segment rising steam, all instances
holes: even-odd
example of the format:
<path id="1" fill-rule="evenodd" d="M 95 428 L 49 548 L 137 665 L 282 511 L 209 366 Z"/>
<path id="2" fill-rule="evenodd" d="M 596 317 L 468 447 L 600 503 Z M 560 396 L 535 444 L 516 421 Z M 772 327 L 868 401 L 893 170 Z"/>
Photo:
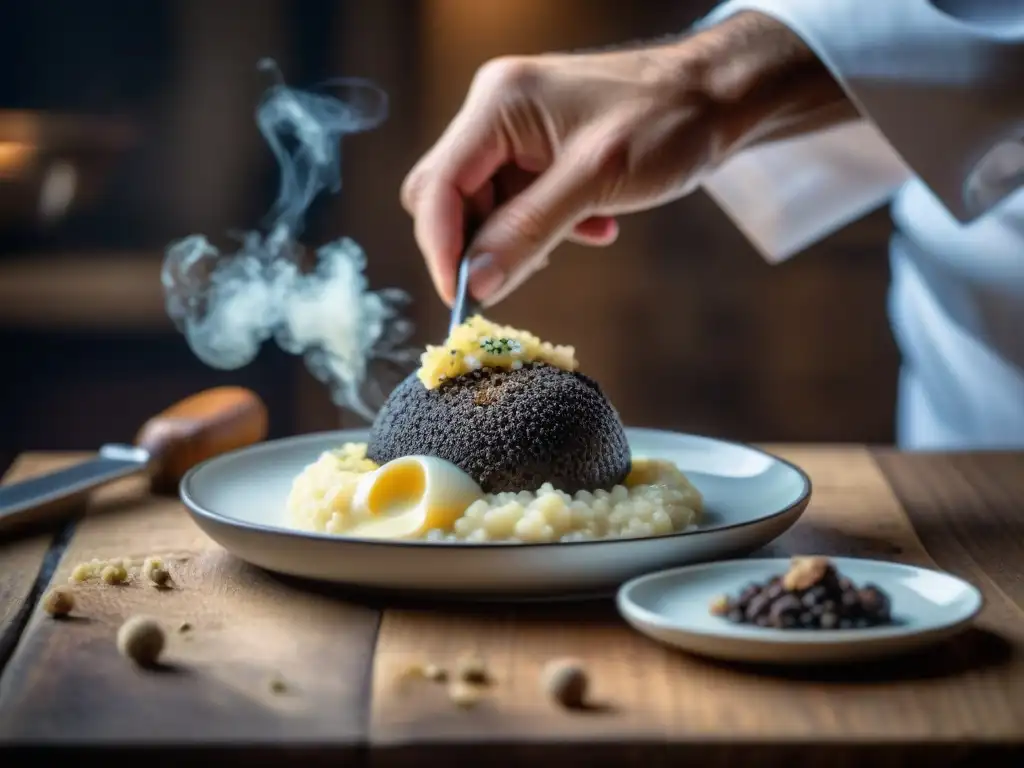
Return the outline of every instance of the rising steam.
<path id="1" fill-rule="evenodd" d="M 410 350 L 401 348 L 413 329 L 398 313 L 409 297 L 397 288 L 370 292 L 363 271 L 367 257 L 355 242 L 345 237 L 321 246 L 316 252 L 316 266 L 311 272 L 301 269 L 304 250 L 298 240 L 308 207 L 322 190 L 337 193 L 341 188 L 341 137 L 372 129 L 385 121 L 388 106 L 386 94 L 370 83 L 357 80 L 331 80 L 315 93 L 286 87 L 274 61 L 263 60 L 259 68 L 275 73 L 277 82 L 267 92 L 256 110 L 256 122 L 281 167 L 279 193 L 265 223 L 266 234 L 256 231 L 240 234 L 241 246 L 235 254 L 222 253 L 202 235 L 192 235 L 169 245 L 161 273 L 167 312 L 198 357 L 211 368 L 236 369 L 254 360 L 263 342 L 272 337 L 288 354 L 303 355 L 310 372 L 330 387 L 334 402 L 372 420 L 374 412 L 361 394 L 371 358 L 405 362 L 413 358 Z"/>

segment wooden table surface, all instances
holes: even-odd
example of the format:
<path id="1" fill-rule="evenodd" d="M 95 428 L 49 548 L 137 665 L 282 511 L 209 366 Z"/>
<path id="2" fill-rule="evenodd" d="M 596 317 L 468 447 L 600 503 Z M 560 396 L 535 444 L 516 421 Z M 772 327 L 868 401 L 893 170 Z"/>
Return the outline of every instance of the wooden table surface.
<path id="1" fill-rule="evenodd" d="M 811 505 L 798 525 L 769 548 L 772 554 L 815 553 L 874 557 L 943 568 L 968 579 L 983 591 L 987 604 L 975 629 L 919 657 L 834 671 L 777 672 L 713 664 L 672 651 L 626 628 L 608 601 L 556 606 L 472 607 L 401 605 L 303 587 L 247 566 L 224 553 L 194 526 L 177 500 L 151 498 L 139 481 L 127 481 L 98 493 L 84 519 L 58 533 L 0 542 L 0 744 L 10 756 L 35 745 L 146 750 L 146 763 L 233 757 L 261 763 L 300 758 L 304 764 L 419 765 L 438 759 L 561 765 L 861 765 L 957 765 L 982 757 L 988 765 L 1024 765 L 1024 454 L 908 455 L 853 446 L 775 446 L 770 449 L 806 468 L 815 485 Z M 172 566 L 174 588 L 162 592 L 136 583 L 118 587 L 91 583 L 77 586 L 77 618 L 54 621 L 37 604 L 48 584 L 66 584 L 72 567 L 95 557 L 143 556 L 154 552 L 188 555 Z M 449 665 L 466 650 L 482 655 L 498 680 L 478 706 L 464 711 L 450 704 L 441 685 L 402 683 L 402 671 L 419 658 Z M 537 678 L 544 661 L 561 654 L 582 658 L 590 671 L 598 710 L 579 713 L 560 710 L 544 697 Z M 113 638 L 121 621 L 137 612 L 158 616 L 170 630 L 166 670 L 139 672 L 118 655 Z M 82 457 L 32 453 L 18 459 L 6 479 L 23 478 Z M 282 693 L 268 685 L 275 676 L 286 684 Z M 185 634 L 174 631 L 184 621 L 194 628 Z"/>

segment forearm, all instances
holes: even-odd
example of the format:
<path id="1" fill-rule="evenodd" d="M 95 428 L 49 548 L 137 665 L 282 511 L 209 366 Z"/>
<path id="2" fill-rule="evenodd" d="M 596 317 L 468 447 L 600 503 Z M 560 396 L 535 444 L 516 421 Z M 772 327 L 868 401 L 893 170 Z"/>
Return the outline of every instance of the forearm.
<path id="1" fill-rule="evenodd" d="M 699 32 L 687 42 L 696 51 L 701 63 L 701 87 L 717 117 L 713 122 L 719 151 L 715 160 L 720 161 L 740 150 L 775 140 L 807 134 L 858 118 L 858 114 L 841 87 L 811 49 L 790 29 L 772 17 L 756 12 L 741 12 Z"/>
<path id="2" fill-rule="evenodd" d="M 769 262 L 782 261 L 883 203 L 910 174 L 906 166 L 875 126 L 864 120 L 842 87 L 819 57 L 795 32 L 774 18 L 756 11 L 742 11 L 730 15 L 716 14 L 698 26 L 694 37 L 705 47 L 708 64 L 706 91 L 725 116 L 719 127 L 726 137 L 711 169 L 704 175 L 703 186 Z"/>
<path id="3" fill-rule="evenodd" d="M 698 26 L 710 33 L 753 11 L 772 17 L 798 35 L 838 82 L 861 117 L 875 128 L 896 155 L 923 181 L 953 216 L 965 224 L 988 212 L 1004 196 L 1020 186 L 1020 178 L 1010 173 L 980 195 L 970 189 L 972 178 L 990 168 L 986 155 L 1003 142 L 1019 142 L 1024 132 L 1024 93 L 1019 84 L 1024 65 L 1024 4 L 1006 4 L 1000 19 L 960 18 L 956 9 L 944 13 L 925 0 L 904 0 L 866 4 L 861 0 L 727 0 Z"/>

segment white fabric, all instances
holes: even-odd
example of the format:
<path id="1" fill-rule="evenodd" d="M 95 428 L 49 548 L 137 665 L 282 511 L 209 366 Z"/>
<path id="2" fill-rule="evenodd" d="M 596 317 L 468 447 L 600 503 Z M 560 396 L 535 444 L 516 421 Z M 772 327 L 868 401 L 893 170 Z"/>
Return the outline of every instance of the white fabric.
<path id="1" fill-rule="evenodd" d="M 898 444 L 909 449 L 967 449 L 1024 447 L 1024 143 L 1024 3 L 1011 0 L 728 0 L 701 23 L 713 24 L 741 10 L 757 10 L 777 18 L 803 37 L 843 86 L 864 119 L 841 127 L 746 150 L 707 176 L 703 185 L 769 262 L 782 261 L 891 199 L 896 230 L 890 248 L 893 277 L 889 313 L 904 360 L 899 389 Z"/>

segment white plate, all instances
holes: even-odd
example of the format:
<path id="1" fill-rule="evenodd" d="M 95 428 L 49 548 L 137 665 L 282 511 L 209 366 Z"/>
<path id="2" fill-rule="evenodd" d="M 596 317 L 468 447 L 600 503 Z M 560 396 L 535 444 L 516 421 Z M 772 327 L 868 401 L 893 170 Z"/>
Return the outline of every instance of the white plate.
<path id="1" fill-rule="evenodd" d="M 366 442 L 366 429 L 314 434 L 268 442 L 217 457 L 193 468 L 181 482 L 180 495 L 196 522 L 208 535 L 239 558 L 275 572 L 363 587 L 440 594 L 446 597 L 560 597 L 603 591 L 610 594 L 627 579 L 652 570 L 749 553 L 778 537 L 797 520 L 809 501 L 811 482 L 799 468 L 752 447 L 703 437 L 644 429 L 626 429 L 633 455 L 672 460 L 705 496 L 705 519 L 695 530 L 656 538 L 545 544 L 477 544 L 412 541 L 384 542 L 299 531 L 287 527 L 285 503 L 294 477 L 323 452 L 347 442 Z"/>
<path id="2" fill-rule="evenodd" d="M 917 649 L 954 635 L 968 626 L 982 608 L 983 596 L 974 586 L 950 574 L 896 563 L 852 558 L 831 558 L 838 571 L 859 586 L 872 583 L 890 595 L 894 625 L 846 630 L 784 630 L 734 624 L 709 612 L 710 605 L 716 596 L 736 594 L 751 582 L 762 583 L 788 569 L 788 559 L 756 559 L 721 562 L 678 568 L 633 579 L 622 586 L 617 597 L 618 610 L 631 626 L 662 642 L 696 654 L 736 662 L 784 664 L 828 664 L 876 659 Z"/>

